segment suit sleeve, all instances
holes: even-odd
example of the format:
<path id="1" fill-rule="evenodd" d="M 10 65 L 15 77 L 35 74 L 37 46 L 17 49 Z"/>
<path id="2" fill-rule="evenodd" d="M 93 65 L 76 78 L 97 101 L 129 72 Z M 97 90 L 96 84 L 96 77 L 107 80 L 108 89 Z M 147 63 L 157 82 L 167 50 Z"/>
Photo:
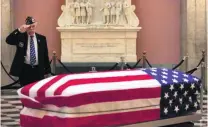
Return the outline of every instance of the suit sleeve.
<path id="1" fill-rule="evenodd" d="M 44 37 L 45 41 L 45 45 L 44 58 L 44 64 L 45 74 L 47 74 L 51 73 L 51 69 L 49 60 L 48 51 L 47 41 L 46 37 Z"/>
<path id="2" fill-rule="evenodd" d="M 15 29 L 13 32 L 8 35 L 6 39 L 6 43 L 12 45 L 17 45 L 18 41 L 18 39 L 21 34 L 18 29 Z"/>

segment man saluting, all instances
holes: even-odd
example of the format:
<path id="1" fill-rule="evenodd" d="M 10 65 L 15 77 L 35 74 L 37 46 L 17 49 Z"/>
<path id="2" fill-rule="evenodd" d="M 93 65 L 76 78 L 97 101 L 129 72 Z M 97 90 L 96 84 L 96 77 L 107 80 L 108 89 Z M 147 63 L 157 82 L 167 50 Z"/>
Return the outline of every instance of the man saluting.
<path id="1" fill-rule="evenodd" d="M 25 24 L 24 24 L 7 36 L 6 41 L 8 44 L 16 46 L 16 53 L 11 66 L 10 73 L 10 74 L 14 76 L 19 77 L 20 85 L 24 86 L 30 83 L 40 80 L 44 78 L 44 75 L 48 74 L 51 72 L 48 54 L 48 50 L 46 37 L 37 33 L 36 32 L 37 23 L 33 17 L 28 16 L 25 21 Z"/>

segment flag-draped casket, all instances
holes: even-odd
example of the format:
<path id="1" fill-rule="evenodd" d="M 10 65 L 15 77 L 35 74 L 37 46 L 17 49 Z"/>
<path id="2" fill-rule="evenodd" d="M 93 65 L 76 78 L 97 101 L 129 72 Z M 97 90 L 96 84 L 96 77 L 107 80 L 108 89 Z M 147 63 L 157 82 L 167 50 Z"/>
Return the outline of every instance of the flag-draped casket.
<path id="1" fill-rule="evenodd" d="M 50 77 L 40 81 L 32 83 L 18 90 L 21 101 L 24 106 L 20 113 L 20 123 L 22 127 L 93 127 L 116 126 L 136 123 L 157 120 L 184 115 L 191 112 L 194 112 L 199 109 L 199 104 L 197 101 L 197 96 L 200 92 L 200 87 L 201 81 L 197 77 L 178 71 L 174 71 L 163 68 L 151 68 L 149 69 L 141 69 L 118 71 L 97 72 L 76 74 L 64 74 Z"/>

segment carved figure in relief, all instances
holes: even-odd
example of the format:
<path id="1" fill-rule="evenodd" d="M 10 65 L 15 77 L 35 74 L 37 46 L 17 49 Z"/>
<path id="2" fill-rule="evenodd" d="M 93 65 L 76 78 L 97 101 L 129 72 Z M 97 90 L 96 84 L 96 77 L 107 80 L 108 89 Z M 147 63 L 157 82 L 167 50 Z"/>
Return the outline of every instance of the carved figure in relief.
<path id="1" fill-rule="evenodd" d="M 119 0 L 117 0 L 116 3 L 116 24 L 119 24 L 120 17 L 122 9 L 122 2 Z"/>
<path id="2" fill-rule="evenodd" d="M 76 24 L 80 24 L 80 21 L 81 17 L 80 19 L 81 14 L 81 10 L 79 0 L 75 0 L 74 6 L 75 10 L 75 18 Z"/>
<path id="3" fill-rule="evenodd" d="M 111 23 L 114 24 L 116 23 L 116 5 L 115 1 L 112 1 L 111 4 L 111 8 L 110 12 L 111 16 Z"/>
<path id="4" fill-rule="evenodd" d="M 130 26 L 134 26 L 135 27 L 139 25 L 139 20 L 134 11 L 135 11 L 136 8 L 135 5 L 131 5 L 127 0 L 124 0 L 123 7 L 125 17 L 128 25 Z"/>
<path id="5" fill-rule="evenodd" d="M 70 25 L 70 23 L 71 15 L 69 15 L 69 11 L 66 6 L 67 5 L 62 5 L 61 8 L 62 12 L 63 11 L 61 15 L 58 20 L 58 25 L 63 27 L 66 26 Z"/>
<path id="6" fill-rule="evenodd" d="M 94 28 L 102 24 L 96 24 L 100 22 L 101 21 L 97 21 L 99 13 L 99 12 L 93 12 L 93 11 L 96 6 L 99 7 L 100 5 L 104 6 L 99 10 L 102 12 L 103 19 L 103 24 L 109 24 L 120 25 L 136 27 L 139 25 L 139 20 L 134 11 L 136 10 L 135 5 L 131 5 L 130 0 L 100 0 L 104 2 L 105 3 L 100 3 L 96 1 L 97 2 L 93 3 L 92 0 L 66 0 L 66 4 L 61 6 L 62 13 L 58 20 L 58 25 L 62 27 L 66 27 L 70 26 L 74 24 L 92 24 L 92 18 L 94 13 L 95 13 L 95 21 L 95 26 L 93 25 L 89 25 Z"/>
<path id="7" fill-rule="evenodd" d="M 87 19 L 87 24 L 90 24 L 92 19 L 93 9 L 94 6 L 91 2 L 91 0 L 88 0 L 86 3 Z"/>
<path id="8" fill-rule="evenodd" d="M 86 5 L 84 0 L 83 0 L 80 2 L 80 6 L 81 12 L 80 11 L 81 19 L 81 23 L 84 24 L 86 23 L 86 18 L 87 14 L 86 9 Z"/>
<path id="9" fill-rule="evenodd" d="M 110 10 L 111 6 L 110 2 L 109 2 L 106 0 L 105 0 L 104 5 L 105 6 L 101 9 L 99 10 L 102 11 L 103 11 L 103 15 L 104 17 L 103 16 L 104 20 L 104 24 L 109 24 L 110 22 Z"/>
<path id="10" fill-rule="evenodd" d="M 71 24 L 74 24 L 75 22 L 75 11 L 74 2 L 68 2 L 66 5 L 66 6 L 70 13 L 71 17 L 71 18 L 70 21 L 71 19 Z"/>
<path id="11" fill-rule="evenodd" d="M 123 9 L 125 18 L 127 22 L 127 24 L 129 24 L 130 26 L 131 20 L 131 5 L 129 4 L 127 0 L 124 0 L 123 5 Z"/>

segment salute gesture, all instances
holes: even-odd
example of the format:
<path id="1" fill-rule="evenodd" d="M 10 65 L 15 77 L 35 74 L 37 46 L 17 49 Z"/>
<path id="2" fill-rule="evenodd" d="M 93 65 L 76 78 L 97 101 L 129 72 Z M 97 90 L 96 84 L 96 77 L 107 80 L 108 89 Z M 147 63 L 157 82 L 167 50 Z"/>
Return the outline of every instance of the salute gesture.
<path id="1" fill-rule="evenodd" d="M 26 32 L 27 30 L 30 26 L 30 25 L 23 24 L 24 25 L 22 25 L 19 27 L 19 31 L 22 33 Z"/>
<path id="2" fill-rule="evenodd" d="M 44 79 L 47 74 L 50 74 L 51 70 L 49 61 L 48 52 L 47 41 L 46 36 L 39 34 L 36 32 L 37 22 L 33 17 L 29 16 L 25 19 L 25 23 L 22 25 L 17 29 L 16 29 L 7 36 L 6 41 L 7 44 L 16 46 L 16 53 L 11 66 L 10 71 L 10 75 L 14 76 L 19 77 L 20 84 L 22 87 L 31 83 Z"/>
<path id="3" fill-rule="evenodd" d="M 26 23 L 22 25 L 18 28 L 19 32 L 23 33 L 26 32 L 30 35 L 32 34 L 32 36 L 35 32 L 35 28 L 37 25 L 37 23 L 34 18 L 29 16 L 29 17 L 26 18 L 25 22 Z"/>

